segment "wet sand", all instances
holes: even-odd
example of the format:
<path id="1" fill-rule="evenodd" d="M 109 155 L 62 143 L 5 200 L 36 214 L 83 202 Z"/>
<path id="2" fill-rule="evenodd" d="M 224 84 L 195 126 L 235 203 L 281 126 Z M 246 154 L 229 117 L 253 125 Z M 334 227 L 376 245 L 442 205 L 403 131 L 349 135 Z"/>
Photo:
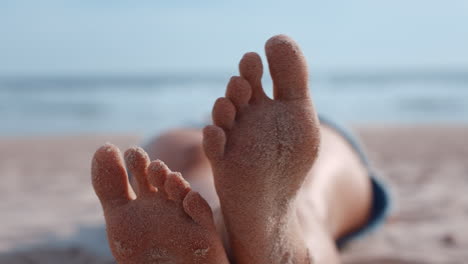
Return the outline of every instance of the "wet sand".
<path id="1" fill-rule="evenodd" d="M 420 126 L 416 127 L 386 126 L 359 127 L 355 130 L 362 140 L 376 168 L 391 187 L 394 199 L 391 217 L 381 229 L 347 247 L 343 252 L 344 263 L 355 264 L 387 263 L 406 264 L 465 263 L 468 258 L 468 159 L 468 126 Z M 23 263 L 46 263 L 95 264 L 114 263 L 107 249 L 101 209 L 90 183 L 90 161 L 92 154 L 97 147 L 109 141 L 124 149 L 138 143 L 141 137 L 134 135 L 84 135 L 80 136 L 0 138 L 0 212 L 2 216 L 0 228 L 0 263 L 18 264 Z"/>

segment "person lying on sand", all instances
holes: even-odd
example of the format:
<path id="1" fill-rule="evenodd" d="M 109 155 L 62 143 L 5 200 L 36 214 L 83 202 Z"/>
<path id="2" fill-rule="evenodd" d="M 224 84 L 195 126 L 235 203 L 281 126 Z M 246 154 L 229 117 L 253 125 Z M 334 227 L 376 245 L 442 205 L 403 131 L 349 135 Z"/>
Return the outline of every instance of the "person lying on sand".
<path id="1" fill-rule="evenodd" d="M 317 115 L 308 89 L 308 72 L 305 59 L 298 45 L 287 36 L 277 35 L 268 40 L 265 49 L 273 84 L 273 100 L 265 94 L 261 82 L 263 67 L 259 54 L 245 53 L 239 64 L 240 75 L 230 78 L 225 96 L 215 102 L 212 113 L 213 124 L 201 129 L 194 128 L 169 131 L 151 141 L 145 148 L 133 147 L 124 153 L 125 166 L 118 148 L 108 143 L 97 150 L 92 160 L 92 184 L 104 210 L 110 248 L 118 263 L 179 263 L 183 264 L 198 263 L 214 264 L 237 263 L 242 264 L 307 263 L 330 264 L 340 262 L 337 243 L 361 232 L 384 216 L 386 204 L 384 189 L 374 177 L 362 153 L 346 133 Z M 129 182 L 126 167 L 132 176 Z"/>

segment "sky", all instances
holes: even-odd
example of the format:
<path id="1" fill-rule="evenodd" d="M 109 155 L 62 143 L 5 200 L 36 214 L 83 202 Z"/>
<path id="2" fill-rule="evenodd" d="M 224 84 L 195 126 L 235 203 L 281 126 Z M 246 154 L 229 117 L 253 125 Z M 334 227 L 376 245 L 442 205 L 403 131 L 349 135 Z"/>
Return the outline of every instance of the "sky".
<path id="1" fill-rule="evenodd" d="M 250 1 L 246 0 L 232 1 L 211 0 L 189 1 L 156 1 L 90 0 L 76 1 L 54 0 L 0 0 L 0 76 L 11 75 L 132 74 L 162 72 L 185 72 L 232 71 L 244 52 L 257 51 L 263 56 L 263 45 L 268 38 L 276 34 L 283 33 L 291 36 L 301 45 L 311 68 L 316 70 L 357 69 L 443 68 L 468 69 L 468 0 L 433 1 L 429 0 L 400 0 L 298 1 L 270 0 Z"/>

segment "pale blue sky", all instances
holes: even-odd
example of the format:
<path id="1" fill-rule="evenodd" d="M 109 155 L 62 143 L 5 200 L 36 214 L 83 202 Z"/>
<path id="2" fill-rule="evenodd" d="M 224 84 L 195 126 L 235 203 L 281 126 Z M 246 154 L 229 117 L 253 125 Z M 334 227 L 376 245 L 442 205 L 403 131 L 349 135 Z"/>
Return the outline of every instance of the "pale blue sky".
<path id="1" fill-rule="evenodd" d="M 404 0 L 382 1 L 371 0 L 343 1 L 280 1 L 276 0 L 250 1 L 246 0 L 234 1 L 166 1 L 118 1 L 0 0 L 0 75 L 23 74 L 89 74 L 197 71 L 231 71 L 244 52 L 251 51 L 263 52 L 263 42 L 274 34 L 285 33 L 295 38 L 303 48 L 312 69 L 321 70 L 333 69 L 416 68 L 468 67 L 468 0 Z"/>

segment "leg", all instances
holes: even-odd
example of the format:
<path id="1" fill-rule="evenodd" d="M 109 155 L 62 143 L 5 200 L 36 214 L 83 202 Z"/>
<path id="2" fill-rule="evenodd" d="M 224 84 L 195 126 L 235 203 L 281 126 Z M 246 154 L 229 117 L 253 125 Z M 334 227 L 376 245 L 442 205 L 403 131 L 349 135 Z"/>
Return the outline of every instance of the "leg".
<path id="1" fill-rule="evenodd" d="M 321 143 L 320 152 L 299 193 L 297 200 L 297 212 L 301 226 L 307 227 L 305 240 L 312 244 L 309 248 L 316 252 L 324 252 L 334 249 L 334 240 L 349 232 L 358 228 L 365 224 L 370 204 L 370 189 L 368 176 L 359 159 L 347 142 L 335 131 L 325 126 L 320 126 L 321 136 Z M 202 147 L 202 131 L 194 129 L 178 129 L 163 134 L 153 140 L 147 148 L 151 158 L 171 161 L 171 167 L 181 164 L 177 169 L 184 172 L 193 189 L 201 193 L 203 197 L 213 197 L 207 200 L 212 207 L 215 214 L 217 229 L 225 230 L 224 223 L 221 219 L 218 199 L 212 181 L 213 175 L 210 167 L 205 166 L 208 160 L 204 154 L 197 150 Z M 221 236 L 226 237 L 226 231 L 222 232 Z M 175 153 L 171 148 L 175 148 L 179 151 Z M 189 161 L 198 161 L 194 165 Z"/>
<path id="2" fill-rule="evenodd" d="M 110 247 L 117 262 L 126 264 L 137 263 L 198 263 L 227 264 L 228 261 L 221 242 L 216 232 L 211 210 L 206 201 L 197 193 L 192 191 L 188 183 L 177 173 L 171 172 L 164 163 L 157 161 L 150 163 L 147 154 L 140 148 L 132 148 L 125 153 L 125 158 L 128 168 L 134 176 L 138 189 L 136 198 L 129 184 L 119 149 L 109 144 L 98 149 L 94 156 L 92 166 L 92 183 L 103 207 Z"/>
<path id="3" fill-rule="evenodd" d="M 363 226 L 367 221 L 371 208 L 372 200 L 372 192 L 368 172 L 357 154 L 354 150 L 344 138 L 334 130 L 326 126 L 321 126 L 321 146 L 319 155 L 307 177 L 305 182 L 301 189 L 300 196 L 298 200 L 303 202 L 312 199 L 313 203 L 313 207 L 319 217 L 326 226 L 333 239 L 335 240 Z M 307 206 L 307 201 L 303 206 Z"/>

